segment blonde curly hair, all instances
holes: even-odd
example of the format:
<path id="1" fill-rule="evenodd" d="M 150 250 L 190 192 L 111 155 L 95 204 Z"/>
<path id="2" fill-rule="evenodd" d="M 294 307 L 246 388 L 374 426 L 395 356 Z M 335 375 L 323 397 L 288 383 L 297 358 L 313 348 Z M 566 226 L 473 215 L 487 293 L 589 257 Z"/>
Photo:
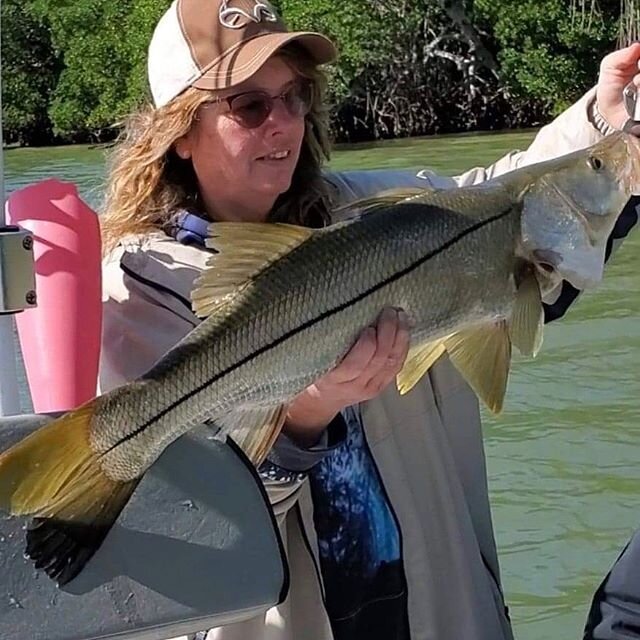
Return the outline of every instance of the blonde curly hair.
<path id="1" fill-rule="evenodd" d="M 190 131 L 200 105 L 211 100 L 211 91 L 190 88 L 158 110 L 149 104 L 129 117 L 109 159 L 105 206 L 101 221 L 104 254 L 112 250 L 124 236 L 168 228 L 172 215 L 181 210 L 202 211 L 196 177 L 190 160 L 182 160 L 174 150 L 175 142 Z M 298 75 L 311 80 L 313 87 L 312 107 L 305 119 L 305 132 L 300 155 L 289 190 L 278 197 L 269 217 L 269 221 L 279 221 L 315 227 L 328 223 L 331 204 L 331 190 L 322 175 L 322 166 L 329 157 L 328 114 L 325 104 L 326 76 L 301 46 L 294 43 L 281 48 L 275 55 L 282 57 Z"/>

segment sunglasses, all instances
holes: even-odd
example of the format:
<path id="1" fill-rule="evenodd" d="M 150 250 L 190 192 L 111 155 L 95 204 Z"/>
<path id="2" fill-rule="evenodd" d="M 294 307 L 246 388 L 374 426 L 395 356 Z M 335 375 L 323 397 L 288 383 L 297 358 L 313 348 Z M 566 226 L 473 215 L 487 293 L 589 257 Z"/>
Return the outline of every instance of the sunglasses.
<path id="1" fill-rule="evenodd" d="M 311 81 L 296 81 L 290 85 L 280 94 L 272 96 L 263 91 L 255 90 L 209 101 L 206 105 L 224 102 L 228 103 L 230 116 L 244 128 L 251 129 L 260 127 L 266 120 L 274 109 L 277 100 L 281 100 L 288 113 L 292 117 L 298 117 L 307 115 L 311 109 L 313 97 L 313 87 Z"/>

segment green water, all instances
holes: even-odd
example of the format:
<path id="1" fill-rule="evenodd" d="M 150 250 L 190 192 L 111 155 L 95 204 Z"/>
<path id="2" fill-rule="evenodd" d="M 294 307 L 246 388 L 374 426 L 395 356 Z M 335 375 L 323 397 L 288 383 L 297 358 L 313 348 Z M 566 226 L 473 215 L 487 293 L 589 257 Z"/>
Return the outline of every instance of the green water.
<path id="1" fill-rule="evenodd" d="M 628 239 L 608 267 L 606 281 L 598 291 L 583 296 L 562 320 L 547 327 L 544 349 L 535 361 L 517 361 L 511 378 L 505 411 L 499 419 L 486 417 L 485 428 L 491 496 L 505 589 L 517 639 L 538 640 L 581 638 L 584 620 L 592 594 L 638 523 L 640 466 L 640 387 L 635 363 L 640 359 L 640 277 L 638 273 L 640 238 L 637 232 Z M 494 135 L 442 137 L 338 148 L 331 163 L 334 169 L 428 167 L 447 174 L 489 163 L 513 148 L 525 148 L 533 136 L 531 132 Z M 57 176 L 77 183 L 83 196 L 94 205 L 99 202 L 103 175 L 103 151 L 82 146 L 55 149 L 15 150 L 5 154 L 7 191 L 46 177 Z"/>

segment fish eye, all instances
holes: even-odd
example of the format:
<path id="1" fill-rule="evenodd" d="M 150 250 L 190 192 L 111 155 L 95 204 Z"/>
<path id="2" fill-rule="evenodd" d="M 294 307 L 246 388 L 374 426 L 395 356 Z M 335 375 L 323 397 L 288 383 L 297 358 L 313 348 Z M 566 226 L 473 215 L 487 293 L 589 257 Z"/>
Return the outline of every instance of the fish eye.
<path id="1" fill-rule="evenodd" d="M 604 165 L 603 161 L 598 157 L 596 156 L 590 156 L 587 161 L 590 168 L 596 171 L 598 171 L 602 169 Z"/>

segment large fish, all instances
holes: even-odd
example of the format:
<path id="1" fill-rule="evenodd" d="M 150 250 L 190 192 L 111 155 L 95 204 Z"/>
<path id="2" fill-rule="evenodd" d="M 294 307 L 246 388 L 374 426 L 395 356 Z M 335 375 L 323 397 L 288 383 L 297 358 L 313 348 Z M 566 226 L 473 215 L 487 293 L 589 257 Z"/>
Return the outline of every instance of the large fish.
<path id="1" fill-rule="evenodd" d="M 580 287 L 594 285 L 601 277 L 607 239 L 622 208 L 640 183 L 640 151 L 637 139 L 622 134 L 609 137 L 593 147 L 551 161 L 523 168 L 478 186 L 449 190 L 425 190 L 388 194 L 355 205 L 359 213 L 320 231 L 282 224 L 215 223 L 208 243 L 219 252 L 197 282 L 193 295 L 194 311 L 206 319 L 140 379 L 103 395 L 42 428 L 0 456 L 0 508 L 11 513 L 37 516 L 27 533 L 27 555 L 61 585 L 74 578 L 98 548 L 139 481 L 167 445 L 195 426 L 210 420 L 239 443 L 256 465 L 263 461 L 282 425 L 290 399 L 338 363 L 364 328 L 373 324 L 384 306 L 403 308 L 410 318 L 412 347 L 397 385 L 406 393 L 445 351 L 493 411 L 501 409 L 513 343 L 525 354 L 534 354 L 540 346 L 543 321 L 541 295 L 565 277 Z"/>

